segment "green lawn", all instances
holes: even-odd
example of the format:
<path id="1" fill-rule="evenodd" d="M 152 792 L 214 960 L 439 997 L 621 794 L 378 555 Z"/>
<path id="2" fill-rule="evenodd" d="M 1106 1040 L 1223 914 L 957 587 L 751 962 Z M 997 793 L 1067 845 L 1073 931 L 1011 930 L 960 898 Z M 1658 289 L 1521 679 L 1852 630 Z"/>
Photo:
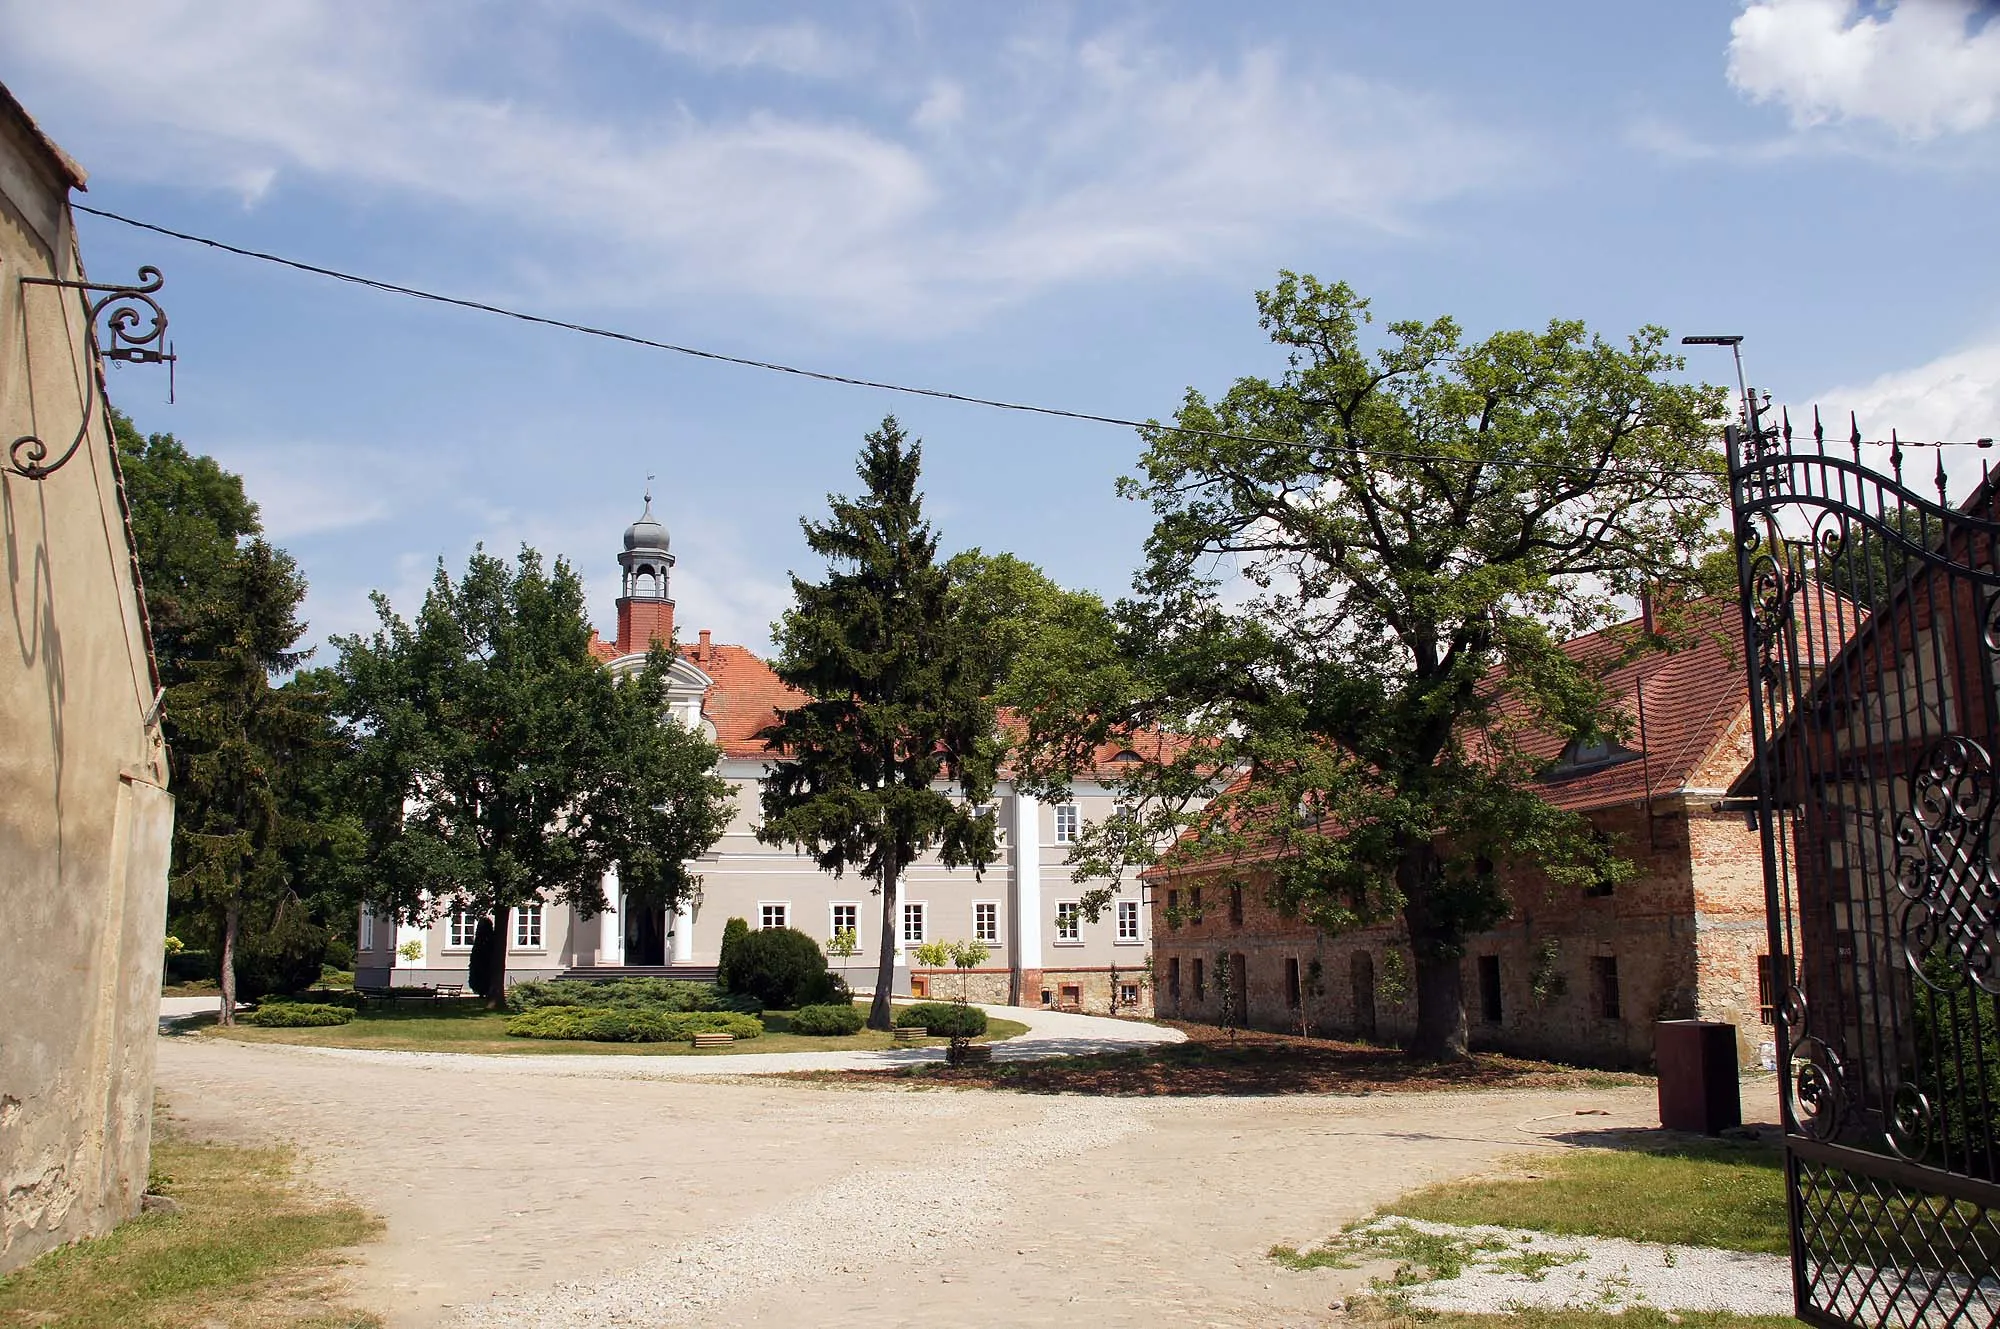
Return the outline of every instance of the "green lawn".
<path id="1" fill-rule="evenodd" d="M 1687 1244 L 1775 1254 L 1789 1251 L 1781 1153 L 1771 1145 L 1699 1141 L 1628 1150 L 1591 1149 L 1515 1159 L 1525 1176 L 1449 1183 L 1414 1192 L 1385 1207 L 1383 1213 L 1463 1225 L 1492 1224 L 1560 1234 L 1618 1237 L 1647 1242 Z"/>
<path id="2" fill-rule="evenodd" d="M 0 1281 L 0 1324 L 62 1329 L 361 1329 L 381 1321 L 346 1305 L 333 1274 L 344 1261 L 341 1251 L 378 1234 L 380 1221 L 352 1205 L 303 1192 L 293 1184 L 291 1158 L 282 1150 L 237 1148 L 179 1140 L 162 1125 L 156 1125 L 152 1155 L 153 1189 L 165 1192 L 181 1206 L 180 1214 L 147 1213 L 100 1238 L 54 1251 Z"/>
<path id="3" fill-rule="evenodd" d="M 1528 1307 L 1502 1315 L 1431 1312 L 1399 1312 L 1387 1307 L 1378 1306 L 1351 1314 L 1347 1322 L 1359 1329 L 1800 1329 L 1800 1322 L 1791 1317 L 1742 1316 L 1716 1312 L 1683 1311 L 1668 1313 L 1649 1307 L 1631 1307 L 1618 1313 L 1583 1310 L 1556 1310 Z"/>
<path id="4" fill-rule="evenodd" d="M 222 1029 L 209 1016 L 186 1022 L 201 1035 L 251 1042 L 390 1050 L 545 1055 L 717 1056 L 835 1050 L 878 1050 L 900 1046 L 890 1034 L 867 1030 L 851 1036 L 821 1038 L 788 1033 L 788 1011 L 765 1012 L 766 1034 L 725 1048 L 696 1051 L 687 1043 L 628 1044 L 518 1038 L 504 1033 L 508 1014 L 485 1011 L 473 1000 L 369 1008 L 345 1025 L 316 1028 L 264 1029 L 243 1025 Z M 982 1042 L 1012 1038 L 1027 1031 L 1025 1024 L 992 1017 Z M 947 1039 L 926 1039 L 923 1044 L 942 1046 Z"/>

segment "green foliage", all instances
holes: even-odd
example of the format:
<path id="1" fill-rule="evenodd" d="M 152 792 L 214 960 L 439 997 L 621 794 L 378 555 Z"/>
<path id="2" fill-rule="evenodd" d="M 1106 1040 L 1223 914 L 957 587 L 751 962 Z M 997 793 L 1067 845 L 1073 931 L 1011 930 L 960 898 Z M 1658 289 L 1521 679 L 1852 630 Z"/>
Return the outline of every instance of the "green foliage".
<path id="1" fill-rule="evenodd" d="M 628 978 L 602 982 L 582 980 L 534 980 L 513 984 L 508 991 L 509 1005 L 521 1011 L 553 1007 L 646 1010 L 664 1013 L 726 1011 L 752 1015 L 760 1014 L 763 1006 L 752 995 L 725 993 L 712 985 L 656 978 Z"/>
<path id="2" fill-rule="evenodd" d="M 731 954 L 731 990 L 757 998 L 768 1008 L 789 1009 L 824 1002 L 845 994 L 845 986 L 838 977 L 829 972 L 817 942 L 805 932 L 791 928 L 752 931 L 739 940 Z"/>
<path id="3" fill-rule="evenodd" d="M 843 928 L 837 930 L 829 941 L 826 948 L 829 959 L 850 960 L 861 951 L 855 929 Z"/>
<path id="4" fill-rule="evenodd" d="M 1377 973 L 1376 993 L 1381 1004 L 1400 1007 L 1410 996 L 1410 966 L 1402 946 L 1388 945 L 1383 950 Z"/>
<path id="5" fill-rule="evenodd" d="M 801 1007 L 790 1017 L 789 1028 L 790 1033 L 812 1036 L 844 1036 L 856 1034 L 865 1026 L 865 1015 L 860 1009 L 850 1004 L 820 1004 Z"/>
<path id="6" fill-rule="evenodd" d="M 242 1021 L 259 1027 L 278 1028 L 319 1027 L 346 1024 L 355 1016 L 353 1010 L 335 1004 L 281 1002 L 265 1004 L 240 1016 Z"/>
<path id="7" fill-rule="evenodd" d="M 252 1001 L 270 994 L 291 994 L 306 990 L 320 981 L 329 935 L 326 929 L 312 922 L 305 908 L 296 901 L 281 901 L 267 925 L 246 929 L 236 951 L 237 998 Z"/>
<path id="8" fill-rule="evenodd" d="M 498 921 L 521 904 L 555 901 L 590 914 L 605 907 L 600 879 L 614 863 L 631 897 L 670 907 L 698 884 L 685 868 L 719 838 L 730 816 L 730 787 L 715 771 L 718 751 L 697 732 L 664 718 L 670 651 L 657 642 L 636 674 L 616 678 L 592 655 L 582 582 L 562 559 L 550 568 L 526 546 L 512 566 L 479 549 L 456 581 L 440 563 L 415 622 L 404 621 L 378 593 L 379 628 L 371 635 L 338 638 L 337 707 L 356 755 L 351 768 L 367 834 L 372 897 L 384 911 L 419 917 L 456 907 Z M 488 948 L 475 983 L 493 1004 L 504 1000 L 506 946 Z"/>
<path id="9" fill-rule="evenodd" d="M 932 1036 L 955 1038 L 968 1038 L 981 1036 L 987 1031 L 988 1021 L 986 1012 L 977 1006 L 948 1002 L 919 1002 L 899 1008 L 894 1017 L 896 1027 L 927 1029 Z"/>
<path id="10" fill-rule="evenodd" d="M 165 982 L 175 984 L 211 980 L 216 977 L 217 957 L 213 951 L 206 949 L 184 949 L 165 957 Z"/>
<path id="11" fill-rule="evenodd" d="M 742 940 L 751 933 L 746 919 L 733 917 L 726 921 L 719 947 L 716 985 L 725 990 L 731 990 L 730 977 L 735 953 Z"/>
<path id="12" fill-rule="evenodd" d="M 1926 1130 L 1932 1163 L 1975 1174 L 1993 1166 L 2000 1151 L 2000 1065 L 2000 1000 L 1971 983 L 1950 949 L 1942 945 L 1926 954 L 1913 987 L 1912 1026 L 1917 1063 L 1904 1069 L 1902 1078 L 1918 1086 L 1932 1105 L 1933 1117 Z"/>
<path id="13" fill-rule="evenodd" d="M 764 1027 L 756 1017 L 730 1012 L 713 1011 L 675 1012 L 548 1005 L 511 1017 L 506 1024 L 507 1035 L 526 1038 L 607 1042 L 669 1042 L 689 1040 L 696 1032 L 727 1032 L 744 1041 L 761 1035 Z"/>
<path id="14" fill-rule="evenodd" d="M 1529 982 L 1532 999 L 1537 1006 L 1543 1006 L 1565 994 L 1567 990 L 1567 979 L 1561 968 L 1561 947 L 1557 940 L 1549 939 L 1540 943 L 1533 952 L 1529 976 Z"/>
<path id="15" fill-rule="evenodd" d="M 1055 720 L 1023 762 L 1046 785 L 1065 781 L 1079 752 L 1137 724 L 1164 724 L 1189 745 L 1142 752 L 1121 783 L 1122 811 L 1089 828 L 1073 861 L 1104 874 L 1168 857 L 1189 863 L 1279 841 L 1272 902 L 1333 934 L 1402 916 L 1421 975 L 1417 1042 L 1426 1055 L 1463 1055 L 1466 1024 L 1457 968 L 1468 937 L 1509 915 L 1501 867 L 1530 862 L 1559 881 L 1592 879 L 1609 857 L 1580 817 L 1554 809 L 1537 794 L 1538 734 L 1620 736 L 1628 723 L 1601 683 L 1602 670 L 1565 654 L 1563 640 L 1622 618 L 1621 598 L 1649 586 L 1695 584 L 1723 487 L 1714 438 L 1725 412 L 1722 391 L 1673 381 L 1683 367 L 1660 328 L 1644 328 L 1617 346 L 1571 321 L 1469 341 L 1452 320 L 1390 323 L 1386 337 L 1364 342 L 1369 305 L 1348 287 L 1288 273 L 1257 300 L 1263 325 L 1288 358 L 1281 378 L 1241 378 L 1217 399 L 1189 391 L 1169 428 L 1149 430 L 1138 473 L 1122 489 L 1153 507 L 1154 526 L 1132 597 L 1116 613 L 1130 696 Z M 1204 808 L 1217 769 L 1257 771 Z"/>
<path id="16" fill-rule="evenodd" d="M 942 968 L 950 964 L 950 949 L 944 940 L 932 940 L 918 945 L 910 954 L 918 965 L 927 968 Z"/>
<path id="17" fill-rule="evenodd" d="M 935 848 L 944 866 L 983 869 L 996 855 L 996 826 L 977 806 L 992 795 L 1000 752 L 993 698 L 995 661 L 937 557 L 937 537 L 924 517 L 918 488 L 921 448 L 891 417 L 867 437 L 856 471 L 866 490 L 859 499 L 830 496 L 830 519 L 803 523 L 808 546 L 829 563 L 822 583 L 792 577 L 794 603 L 778 626 L 777 676 L 811 699 L 780 714 L 762 736 L 782 755 L 763 786 L 760 840 L 798 848 L 836 876 L 853 869 L 877 881 L 884 904 L 878 980 L 871 1026 L 888 1027 L 899 875 L 917 856 Z M 946 778 L 958 784 L 962 801 L 935 787 Z"/>

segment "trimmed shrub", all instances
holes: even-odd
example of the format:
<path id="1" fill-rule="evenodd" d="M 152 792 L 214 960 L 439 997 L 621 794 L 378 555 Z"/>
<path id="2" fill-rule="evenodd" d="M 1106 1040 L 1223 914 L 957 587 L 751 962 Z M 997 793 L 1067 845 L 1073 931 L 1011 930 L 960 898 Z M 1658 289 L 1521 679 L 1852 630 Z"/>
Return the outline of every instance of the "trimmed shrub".
<path id="1" fill-rule="evenodd" d="M 510 1036 L 559 1040 L 644 1043 L 689 1041 L 696 1032 L 723 1031 L 745 1040 L 761 1036 L 764 1027 L 756 1018 L 732 1012 L 669 1012 L 565 1006 L 548 1006 L 518 1014 L 507 1021 L 506 1031 Z"/>
<path id="2" fill-rule="evenodd" d="M 751 933 L 746 919 L 731 918 L 726 921 L 718 951 L 716 986 L 723 991 L 735 991 L 735 986 L 731 981 L 733 958 L 738 944 Z"/>
<path id="3" fill-rule="evenodd" d="M 509 1005 L 520 1010 L 560 1007 L 654 1011 L 660 1013 L 680 1013 L 700 1011 L 729 1011 L 754 1016 L 762 1014 L 763 1005 L 750 995 L 722 993 L 713 985 L 656 978 L 631 978 L 600 982 L 584 980 L 528 980 L 509 987 Z"/>
<path id="4" fill-rule="evenodd" d="M 247 924 L 238 935 L 235 962 L 238 998 L 252 1001 L 267 995 L 301 993 L 320 982 L 329 931 L 312 923 L 304 907 L 293 902 L 280 907 L 268 928 L 254 933 Z"/>
<path id="5" fill-rule="evenodd" d="M 274 995 L 263 999 L 262 1006 L 316 1004 L 337 1007 L 355 1012 L 365 1007 L 365 1000 L 352 990 L 340 989 L 314 989 L 303 993 L 292 995 Z"/>
<path id="6" fill-rule="evenodd" d="M 319 1003 L 289 1002 L 278 1001 L 266 1004 L 237 1016 L 241 1022 L 260 1027 L 281 1028 L 331 1026 L 345 1024 L 353 1018 L 353 1012 L 345 1007 Z"/>
<path id="7" fill-rule="evenodd" d="M 801 1006 L 791 1017 L 789 1023 L 790 1033 L 811 1036 L 846 1036 L 858 1033 L 865 1025 L 865 1015 L 860 1009 L 851 1004 L 826 1004 Z"/>
<path id="8" fill-rule="evenodd" d="M 329 936 L 322 963 L 340 972 L 350 971 L 355 967 L 356 947 L 340 933 L 329 930 Z"/>
<path id="9" fill-rule="evenodd" d="M 987 1013 L 978 1007 L 944 1002 L 922 1002 L 899 1008 L 893 1022 L 899 1027 L 924 1027 L 934 1036 L 955 1038 L 976 1037 L 985 1034 L 988 1024 Z"/>
<path id="10" fill-rule="evenodd" d="M 817 1004 L 835 1004 L 846 995 L 844 982 L 827 970 L 825 958 L 814 938 L 797 929 L 785 928 L 751 932 L 736 943 L 730 957 L 729 990 L 757 997 L 766 1008 L 791 1009 Z"/>
<path id="11" fill-rule="evenodd" d="M 215 980 L 218 975 L 218 955 L 209 949 L 187 949 L 165 956 L 165 982 L 175 984 Z"/>

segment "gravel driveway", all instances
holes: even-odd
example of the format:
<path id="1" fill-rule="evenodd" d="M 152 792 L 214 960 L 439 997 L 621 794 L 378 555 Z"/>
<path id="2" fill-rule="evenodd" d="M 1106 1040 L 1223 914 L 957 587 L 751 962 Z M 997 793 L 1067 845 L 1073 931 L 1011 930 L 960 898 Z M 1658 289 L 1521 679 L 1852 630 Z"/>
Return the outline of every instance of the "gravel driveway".
<path id="1" fill-rule="evenodd" d="M 1309 1245 L 1407 1188 L 1469 1172 L 1572 1131 L 1651 1124 L 1650 1089 L 1342 1097 L 1142 1100 L 660 1078 L 635 1073 L 649 1058 L 567 1075 L 545 1058 L 329 1056 L 312 1049 L 187 1037 L 161 1040 L 158 1080 L 175 1116 L 194 1132 L 236 1141 L 295 1140 L 318 1178 L 386 1216 L 387 1237 L 363 1251 L 353 1273 L 357 1297 L 397 1326 L 468 1325 L 1016 1325 L 1037 1323 L 1267 1325 L 1314 1324 L 1358 1279 L 1344 1271 L 1284 1272 L 1264 1256 L 1273 1244 Z"/>

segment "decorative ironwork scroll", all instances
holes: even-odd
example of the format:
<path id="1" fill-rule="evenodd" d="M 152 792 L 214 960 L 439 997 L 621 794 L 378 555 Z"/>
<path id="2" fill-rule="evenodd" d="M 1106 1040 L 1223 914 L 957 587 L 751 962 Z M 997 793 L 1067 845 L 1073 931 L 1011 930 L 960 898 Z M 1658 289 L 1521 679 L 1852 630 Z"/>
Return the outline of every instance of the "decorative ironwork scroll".
<path id="1" fill-rule="evenodd" d="M 85 334 L 93 363 L 101 360 L 121 364 L 167 364 L 169 371 L 170 402 L 173 395 L 173 369 L 177 358 L 166 338 L 168 317 L 154 296 L 164 284 L 159 269 L 147 264 L 138 269 L 136 285 L 107 284 L 34 277 L 21 277 L 21 284 L 76 290 L 96 295 L 90 306 Z M 86 386 L 78 431 L 68 446 L 51 460 L 51 447 L 35 434 L 21 436 L 10 443 L 6 464 L 17 473 L 38 482 L 62 467 L 75 455 L 90 430 L 97 391 Z"/>
<path id="2" fill-rule="evenodd" d="M 2000 899 L 2000 844 L 1995 844 L 2000 710 L 2000 476 L 1952 504 L 1942 462 L 1923 490 L 1904 479 L 1904 449 L 1892 433 L 1888 474 L 1863 465 L 1861 433 L 1851 419 L 1846 449 L 1829 439 L 1816 414 L 1809 435 L 1748 393 L 1747 426 L 1728 430 L 1731 491 L 1755 757 L 1752 773 L 1764 859 L 1767 914 L 1798 1315 L 1813 1325 L 1992 1329 L 2000 1317 Z"/>

